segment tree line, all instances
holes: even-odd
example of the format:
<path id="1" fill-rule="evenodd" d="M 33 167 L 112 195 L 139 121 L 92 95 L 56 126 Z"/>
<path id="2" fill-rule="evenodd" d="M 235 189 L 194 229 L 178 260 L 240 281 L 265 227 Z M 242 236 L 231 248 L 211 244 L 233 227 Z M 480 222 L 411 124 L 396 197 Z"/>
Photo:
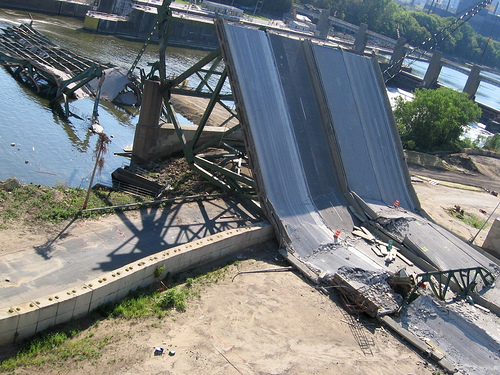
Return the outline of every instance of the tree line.
<path id="1" fill-rule="evenodd" d="M 309 0 L 314 5 L 319 6 L 324 5 L 332 12 L 336 12 L 336 16 L 356 25 L 366 23 L 371 30 L 394 39 L 403 36 L 412 46 L 419 46 L 433 36 L 450 26 L 457 19 L 453 17 L 442 17 L 435 14 L 428 14 L 424 12 L 407 10 L 391 0 Z M 496 69 L 500 69 L 500 43 L 476 33 L 468 23 L 459 22 L 444 32 L 444 39 L 435 47 L 445 55 L 455 57 L 468 62 L 486 65 Z M 433 45 L 429 42 L 428 46 Z"/>
<path id="2" fill-rule="evenodd" d="M 330 15 L 346 21 L 355 25 L 366 24 L 370 30 L 394 39 L 404 37 L 411 46 L 419 46 L 434 35 L 449 26 L 456 19 L 452 17 L 443 17 L 433 14 L 405 9 L 392 0 L 218 0 L 219 2 L 257 11 L 258 13 L 280 15 L 290 11 L 293 4 L 311 5 L 320 9 L 326 9 L 330 11 Z M 467 62 L 485 65 L 493 68 L 500 69 L 500 43 L 476 33 L 467 22 L 457 28 L 453 27 L 446 31 L 444 40 L 435 48 L 448 57 L 454 57 Z"/>

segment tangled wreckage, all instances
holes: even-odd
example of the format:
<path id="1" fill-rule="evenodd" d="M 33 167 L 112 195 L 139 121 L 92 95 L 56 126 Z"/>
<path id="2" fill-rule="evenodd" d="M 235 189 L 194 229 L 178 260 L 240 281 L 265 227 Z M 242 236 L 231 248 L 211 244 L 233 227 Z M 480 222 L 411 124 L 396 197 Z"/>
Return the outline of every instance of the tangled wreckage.
<path id="1" fill-rule="evenodd" d="M 86 96 L 100 97 L 116 104 L 132 106 L 140 103 L 140 93 L 137 78 L 128 74 L 127 70 L 78 55 L 55 44 L 38 32 L 29 23 L 14 27 L 4 28 L 0 34 L 0 63 L 18 80 L 33 90 L 39 95 L 48 99 L 53 103 L 65 103 L 65 116 L 69 116 L 68 101 Z"/>

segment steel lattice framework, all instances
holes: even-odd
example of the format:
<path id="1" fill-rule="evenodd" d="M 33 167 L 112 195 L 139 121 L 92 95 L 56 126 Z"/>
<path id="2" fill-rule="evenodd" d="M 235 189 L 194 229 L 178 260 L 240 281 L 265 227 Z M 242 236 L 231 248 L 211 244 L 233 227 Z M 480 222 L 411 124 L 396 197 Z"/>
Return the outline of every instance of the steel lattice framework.
<path id="1" fill-rule="evenodd" d="M 248 160 L 244 145 L 224 140 L 227 136 L 240 130 L 240 125 L 236 111 L 228 103 L 233 102 L 233 95 L 225 89 L 228 73 L 224 64 L 220 48 L 212 52 L 181 74 L 175 77 L 167 76 L 165 51 L 169 37 L 172 14 L 170 8 L 171 0 L 165 0 L 158 10 L 158 21 L 153 27 L 149 36 L 143 46 L 129 71 L 129 75 L 132 74 L 148 44 L 156 32 L 158 32 L 159 48 L 159 61 L 151 64 L 151 70 L 147 73 L 141 70 L 141 81 L 160 78 L 163 98 L 163 114 L 168 122 L 173 124 L 183 151 L 186 160 L 191 168 L 220 188 L 243 199 L 253 205 L 255 209 L 260 209 L 254 182 L 252 176 L 241 173 L 241 168 L 234 170 L 226 167 L 230 161 L 236 158 L 240 160 L 240 164 L 248 164 Z M 172 95 L 180 95 L 206 99 L 207 103 L 195 134 L 192 140 L 188 142 L 178 121 L 173 107 L 170 100 Z M 219 126 L 225 129 L 223 133 L 201 142 L 201 136 L 216 105 L 224 108 L 227 112 L 227 117 Z M 195 89 L 189 88 L 184 83 L 192 77 L 196 77 L 199 83 Z M 224 150 L 215 154 L 204 152 L 211 147 Z"/>
<path id="2" fill-rule="evenodd" d="M 4 29 L 0 37 L 0 63 L 18 80 L 26 84 L 40 95 L 48 98 L 53 102 L 64 101 L 67 107 L 68 101 L 77 91 L 94 79 L 103 75 L 103 71 L 111 66 L 94 60 L 77 55 L 54 44 L 48 39 L 33 29 L 32 25 L 24 24 L 19 26 Z"/>

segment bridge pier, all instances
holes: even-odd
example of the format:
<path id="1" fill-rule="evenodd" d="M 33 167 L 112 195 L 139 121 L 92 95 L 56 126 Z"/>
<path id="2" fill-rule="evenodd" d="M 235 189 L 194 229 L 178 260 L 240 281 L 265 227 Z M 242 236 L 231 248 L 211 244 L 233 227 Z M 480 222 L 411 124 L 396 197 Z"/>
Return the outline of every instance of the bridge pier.
<path id="1" fill-rule="evenodd" d="M 367 24 L 363 23 L 359 26 L 358 32 L 353 46 L 353 52 L 357 53 L 358 54 L 363 54 L 366 48 L 367 42 L 367 28 L 368 28 Z"/>
<path id="2" fill-rule="evenodd" d="M 322 10 L 320 14 L 320 17 L 317 26 L 316 30 L 319 32 L 318 36 L 323 39 L 327 39 L 328 34 L 330 29 L 329 16 L 330 12 L 327 10 Z"/>
<path id="3" fill-rule="evenodd" d="M 147 80 L 144 85 L 141 109 L 138 123 L 136 127 L 133 145 L 131 164 L 142 164 L 152 159 L 154 151 L 157 147 L 161 127 L 159 122 L 162 106 L 162 98 L 160 90 L 160 81 Z"/>
<path id="4" fill-rule="evenodd" d="M 442 53 L 438 51 L 434 51 L 434 52 L 429 65 L 422 82 L 422 88 L 427 89 L 438 88 L 438 78 L 440 74 L 442 66 L 441 61 Z"/>
<path id="5" fill-rule="evenodd" d="M 474 65 L 471 70 L 469 74 L 468 79 L 463 90 L 466 94 L 468 94 L 469 99 L 475 100 L 476 93 L 480 83 L 480 75 L 481 69 L 478 65 Z"/>
<path id="6" fill-rule="evenodd" d="M 392 68 L 386 73 L 388 73 L 390 77 L 392 77 L 398 73 L 401 69 L 402 64 L 404 60 L 405 54 L 405 49 L 406 39 L 404 38 L 398 38 L 389 64 Z"/>

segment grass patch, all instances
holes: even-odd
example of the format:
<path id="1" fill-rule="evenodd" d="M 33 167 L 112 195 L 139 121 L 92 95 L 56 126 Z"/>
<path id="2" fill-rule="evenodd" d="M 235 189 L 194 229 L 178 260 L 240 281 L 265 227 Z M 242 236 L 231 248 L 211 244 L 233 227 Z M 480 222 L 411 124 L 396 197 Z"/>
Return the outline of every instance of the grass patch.
<path id="1" fill-rule="evenodd" d="M 143 289 L 136 291 L 131 294 L 124 300 L 115 304 L 109 304 L 99 308 L 99 312 L 103 317 L 108 318 L 136 319 L 156 316 L 160 318 L 169 314 L 171 310 L 185 311 L 189 299 L 199 297 L 203 288 L 211 284 L 224 280 L 231 265 L 226 266 L 214 269 L 211 271 L 193 278 L 188 278 L 183 282 L 178 282 L 170 288 L 165 290 L 149 289 Z"/>
<path id="2" fill-rule="evenodd" d="M 85 334 L 77 330 L 70 330 L 68 331 L 60 331 L 43 334 L 34 338 L 26 343 L 16 356 L 7 359 L 0 363 L 0 371 L 13 371 L 17 368 L 22 367 L 40 367 L 47 364 L 53 367 L 63 367 L 67 360 L 80 361 L 85 361 L 101 357 L 101 349 L 111 342 L 112 338 L 108 335 L 100 339 L 95 338 L 92 332 Z"/>
<path id="3" fill-rule="evenodd" d="M 194 278 L 186 278 L 186 286 L 192 288 L 198 286 L 204 286 L 224 280 L 227 275 L 228 271 L 231 266 L 235 266 L 239 263 L 237 261 L 229 265 L 215 269 L 202 275 L 200 275 Z"/>
<path id="4" fill-rule="evenodd" d="M 156 316 L 156 317 L 161 318 L 169 314 L 170 310 L 174 309 L 180 311 L 185 311 L 187 304 L 187 298 L 188 294 L 183 286 L 177 286 L 162 292 L 157 290 L 147 289 L 139 290 L 133 293 L 124 300 L 118 303 L 101 306 L 98 310 L 101 315 L 106 318 L 115 318 L 131 320 Z"/>
<path id="5" fill-rule="evenodd" d="M 10 358 L 6 359 L 0 363 L 0 372 L 10 372 L 20 367 L 31 367 L 35 368 L 47 365 L 53 368 L 62 368 L 67 360 L 80 361 L 91 361 L 99 358 L 104 347 L 114 340 L 109 334 L 101 338 L 97 338 L 97 329 L 102 318 L 107 319 L 117 319 L 136 320 L 144 318 L 155 317 L 161 318 L 169 314 L 173 310 L 181 312 L 186 310 L 189 299 L 199 296 L 203 288 L 210 284 L 218 282 L 225 279 L 231 265 L 227 265 L 198 276 L 188 279 L 165 290 L 160 290 L 152 288 L 139 290 L 131 294 L 121 302 L 99 307 L 94 315 L 95 323 L 84 331 L 60 328 L 50 333 L 45 333 L 23 343 L 17 354 Z"/>
<path id="6" fill-rule="evenodd" d="M 439 181 L 439 184 L 444 186 L 461 189 L 463 190 L 474 191 L 482 192 L 484 190 L 483 189 L 473 186 L 465 185 L 451 182 L 443 181 Z"/>
<path id="7" fill-rule="evenodd" d="M 450 215 L 460 220 L 466 224 L 474 228 L 479 229 L 485 224 L 486 220 L 479 217 L 474 214 L 455 209 L 456 208 L 452 208 L 447 210 Z"/>
<path id="8" fill-rule="evenodd" d="M 43 223 L 58 223 L 78 216 L 96 218 L 104 213 L 81 211 L 88 190 L 80 188 L 70 188 L 63 186 L 50 187 L 31 184 L 21 186 L 11 191 L 0 190 L 0 229 L 6 229 L 13 225 L 25 224 L 32 225 Z M 176 157 L 150 163 L 146 168 L 149 177 L 161 185 L 169 185 L 174 189 L 164 198 L 171 198 L 202 194 L 220 193 L 221 191 L 190 169 L 184 158 Z M 138 196 L 112 190 L 105 187 L 91 189 L 87 209 L 112 207 L 152 201 L 155 197 L 145 196 Z M 131 207 L 126 210 L 138 209 L 138 207 Z"/>
<path id="9" fill-rule="evenodd" d="M 174 287 L 161 294 L 159 298 L 155 301 L 155 305 L 162 309 L 174 309 L 178 311 L 185 311 L 187 304 L 187 298 L 189 295 L 188 289 L 184 287 L 180 288 Z"/>
<path id="10" fill-rule="evenodd" d="M 68 188 L 63 186 L 51 187 L 40 186 L 40 185 L 29 184 L 23 185 L 10 192 L 4 190 L 0 190 L 0 228 L 4 229 L 8 227 L 10 222 L 14 220 L 18 221 L 20 220 L 29 225 L 41 223 L 56 223 L 82 215 L 88 217 L 100 215 L 93 213 L 80 213 L 86 194 L 86 190 L 77 188 Z M 87 208 L 97 208 L 122 205 L 126 204 L 142 202 L 150 198 L 139 197 L 119 192 L 102 189 L 92 189 L 91 191 Z"/>

